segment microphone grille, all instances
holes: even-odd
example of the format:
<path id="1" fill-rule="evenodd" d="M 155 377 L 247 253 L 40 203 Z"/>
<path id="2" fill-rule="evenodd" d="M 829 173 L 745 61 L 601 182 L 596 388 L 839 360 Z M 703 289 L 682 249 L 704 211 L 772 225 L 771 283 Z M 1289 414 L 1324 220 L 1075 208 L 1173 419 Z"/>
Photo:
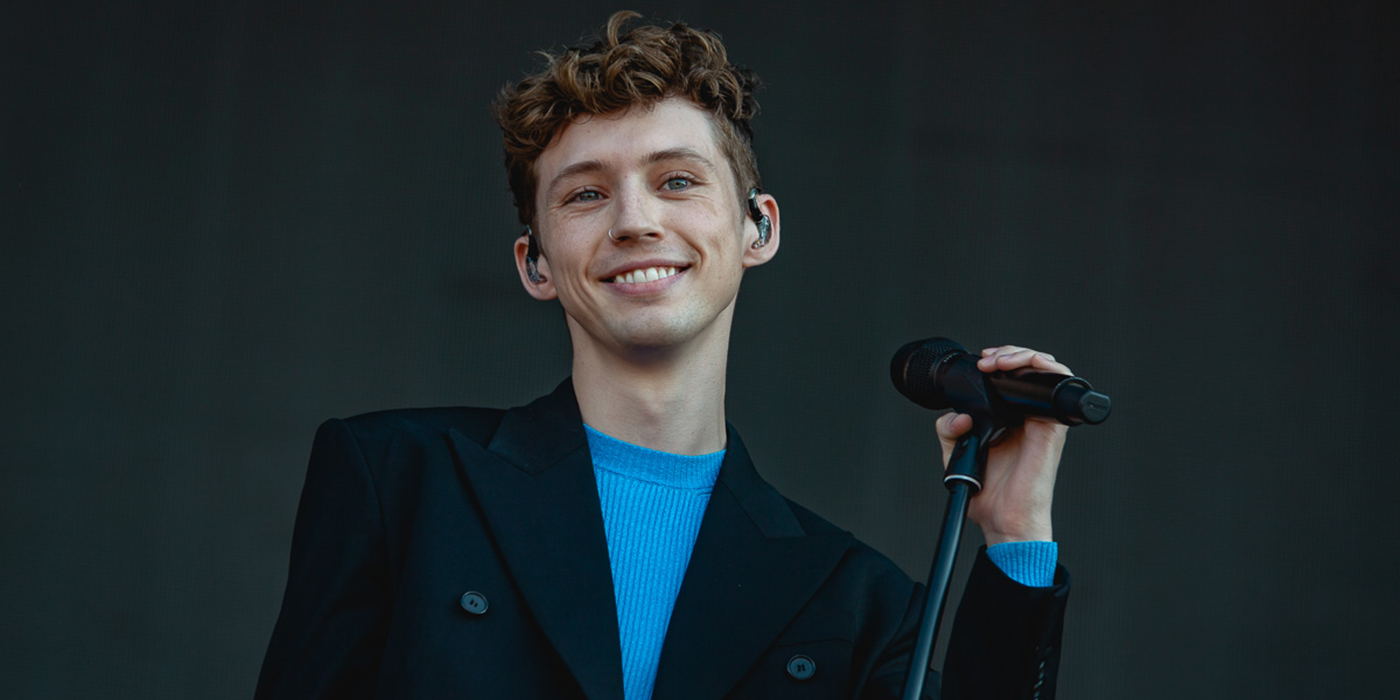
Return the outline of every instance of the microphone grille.
<path id="1" fill-rule="evenodd" d="M 934 375 L 935 368 L 949 354 L 966 352 L 965 348 L 955 341 L 940 336 L 907 343 L 896 352 L 891 361 L 891 376 L 897 390 L 907 398 L 926 408 L 937 410 L 950 407 Z"/>

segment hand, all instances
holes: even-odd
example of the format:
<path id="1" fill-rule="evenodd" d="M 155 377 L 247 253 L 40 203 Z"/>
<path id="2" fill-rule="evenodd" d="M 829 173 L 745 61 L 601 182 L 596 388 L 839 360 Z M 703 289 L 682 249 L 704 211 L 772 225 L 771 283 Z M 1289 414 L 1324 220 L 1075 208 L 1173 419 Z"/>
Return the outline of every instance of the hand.
<path id="1" fill-rule="evenodd" d="M 1047 418 L 1027 417 L 1021 427 L 1008 430 L 1003 440 L 990 449 L 981 491 L 970 501 L 968 517 L 982 529 L 988 546 L 1005 542 L 1044 540 L 1052 540 L 1051 511 L 1054 484 L 1068 426 Z M 1039 371 L 1072 375 L 1071 371 L 1051 355 L 1020 347 L 1009 345 L 984 349 L 977 366 L 984 372 L 1009 371 L 1024 368 Z M 951 412 L 937 419 L 936 426 L 942 449 L 945 470 L 959 436 L 971 429 L 973 422 L 971 416 Z"/>

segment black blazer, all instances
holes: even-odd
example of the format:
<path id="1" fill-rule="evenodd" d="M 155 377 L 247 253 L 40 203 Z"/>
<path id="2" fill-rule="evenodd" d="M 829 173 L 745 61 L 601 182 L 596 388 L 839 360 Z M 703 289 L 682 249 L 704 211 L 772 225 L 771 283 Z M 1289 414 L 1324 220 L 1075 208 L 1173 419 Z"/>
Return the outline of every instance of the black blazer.
<path id="1" fill-rule="evenodd" d="M 620 646 L 608 555 L 591 459 L 572 386 L 567 380 L 550 395 L 511 411 L 461 408 L 390 411 L 325 422 L 318 431 L 296 520 L 286 594 L 255 691 L 258 698 L 623 698 Z M 730 426 L 726 452 L 668 628 L 655 685 L 654 698 L 898 698 L 917 627 L 921 588 L 886 558 L 838 528 L 786 499 L 758 476 L 737 433 Z M 1015 584 L 979 553 L 955 623 L 942 685 L 944 698 L 1052 698 L 1068 581 L 1062 569 L 1053 588 L 1035 589 Z M 940 681 L 933 673 L 926 687 L 936 698 Z"/>

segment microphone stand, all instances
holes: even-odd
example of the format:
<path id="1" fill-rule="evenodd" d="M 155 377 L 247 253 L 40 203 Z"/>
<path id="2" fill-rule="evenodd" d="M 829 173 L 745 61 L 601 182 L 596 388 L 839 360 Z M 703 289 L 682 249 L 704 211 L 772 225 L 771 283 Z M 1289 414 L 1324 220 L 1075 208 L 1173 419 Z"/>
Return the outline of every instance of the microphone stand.
<path id="1" fill-rule="evenodd" d="M 922 693 L 954 566 L 970 500 L 982 487 L 981 480 L 986 463 L 989 443 L 1001 426 L 989 415 L 973 414 L 974 426 L 958 440 L 945 474 L 944 483 L 950 491 L 938 545 L 928 581 L 916 645 L 912 654 L 902 697 L 906 700 L 920 700 Z"/>

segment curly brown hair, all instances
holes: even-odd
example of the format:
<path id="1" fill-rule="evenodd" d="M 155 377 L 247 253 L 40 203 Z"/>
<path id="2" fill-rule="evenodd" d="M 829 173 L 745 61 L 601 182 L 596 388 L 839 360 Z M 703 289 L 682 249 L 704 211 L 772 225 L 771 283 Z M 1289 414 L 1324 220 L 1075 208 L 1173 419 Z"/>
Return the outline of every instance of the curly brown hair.
<path id="1" fill-rule="evenodd" d="M 537 183 L 536 161 L 555 136 L 578 116 L 606 114 L 636 105 L 650 106 L 663 99 L 680 95 L 711 114 L 721 150 L 730 163 L 741 201 L 751 187 L 762 187 L 752 146 L 751 120 L 759 109 L 753 94 L 761 84 L 755 72 L 731 64 L 718 34 L 676 22 L 667 27 L 640 25 L 618 36 L 624 22 L 642 15 L 624 10 L 609 17 L 604 36 L 590 46 L 573 46 L 557 55 L 539 51 L 547 63 L 536 73 L 503 89 L 491 107 L 503 131 L 506 167 L 520 222 L 533 226 Z"/>

